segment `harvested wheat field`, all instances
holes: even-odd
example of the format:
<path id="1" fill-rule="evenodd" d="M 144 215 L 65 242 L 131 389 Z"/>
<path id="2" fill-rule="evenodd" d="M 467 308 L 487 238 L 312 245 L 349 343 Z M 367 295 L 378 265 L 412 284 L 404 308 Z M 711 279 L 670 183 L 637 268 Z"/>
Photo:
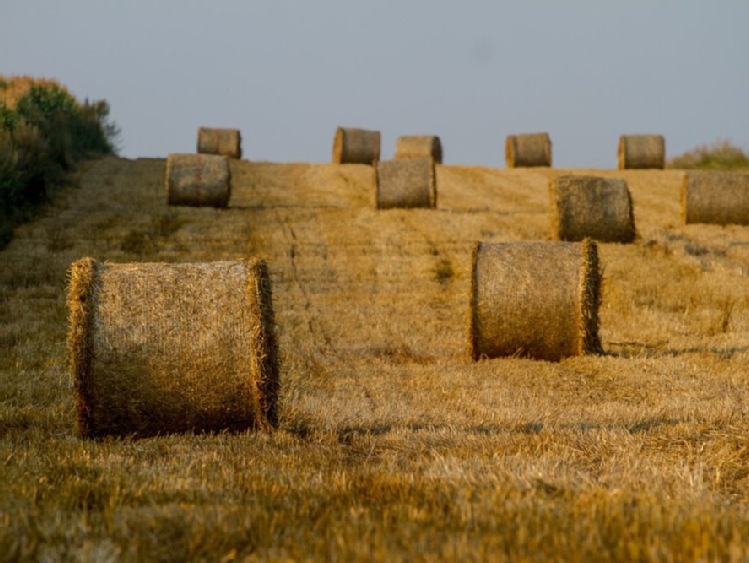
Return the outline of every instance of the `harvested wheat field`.
<path id="1" fill-rule="evenodd" d="M 372 166 L 231 162 L 232 192 L 227 208 L 168 207 L 164 197 L 165 160 L 106 158 L 89 162 L 39 219 L 16 230 L 14 241 L 0 254 L 0 549 L 4 559 L 91 560 L 380 560 L 384 561 L 551 560 L 747 560 L 749 548 L 749 226 L 683 225 L 680 216 L 681 171 L 512 170 L 437 165 L 438 208 L 375 210 Z M 171 435 L 93 441 L 79 437 L 66 355 L 66 270 L 83 256 L 110 262 L 188 262 L 266 259 L 270 271 L 279 355 L 278 431 Z M 598 243 L 603 276 L 599 317 L 603 353 L 550 362 L 510 357 L 472 362 L 468 339 L 473 243 L 547 239 L 550 228 L 548 181 L 561 172 L 625 178 L 632 196 L 638 236 L 634 244 Z"/>

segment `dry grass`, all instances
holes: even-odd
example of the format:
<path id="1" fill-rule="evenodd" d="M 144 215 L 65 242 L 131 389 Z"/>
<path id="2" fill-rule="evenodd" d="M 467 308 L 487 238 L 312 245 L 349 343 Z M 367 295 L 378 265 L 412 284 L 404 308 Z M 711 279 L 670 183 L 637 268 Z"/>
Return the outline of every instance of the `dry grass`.
<path id="1" fill-rule="evenodd" d="M 599 244 L 604 274 L 599 329 L 605 353 L 552 363 L 521 359 L 502 359 L 472 363 L 465 347 L 472 245 L 478 239 L 493 242 L 547 238 L 548 230 L 548 180 L 555 172 L 436 166 L 441 198 L 437 209 L 376 211 L 371 204 L 372 166 L 231 164 L 235 189 L 228 209 L 168 208 L 163 199 L 164 161 L 107 158 L 90 163 L 80 178 L 81 188 L 64 191 L 43 218 L 20 228 L 0 259 L 0 550 L 3 559 L 132 560 L 239 559 L 404 560 L 745 560 L 749 555 L 749 291 L 749 232 L 742 226 L 682 225 L 679 217 L 680 171 L 595 171 L 598 175 L 626 178 L 636 207 L 640 240 L 633 245 Z M 267 259 L 273 284 L 281 364 L 278 432 L 271 434 L 176 435 L 138 440 L 80 440 L 75 433 L 74 397 L 65 372 L 65 273 L 72 261 L 85 255 L 112 261 L 171 261 L 238 260 L 259 254 Z"/>

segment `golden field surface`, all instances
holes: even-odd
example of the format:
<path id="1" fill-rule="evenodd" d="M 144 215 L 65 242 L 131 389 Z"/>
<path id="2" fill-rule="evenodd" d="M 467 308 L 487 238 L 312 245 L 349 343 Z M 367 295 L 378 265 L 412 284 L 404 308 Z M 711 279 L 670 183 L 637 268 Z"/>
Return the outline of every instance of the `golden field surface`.
<path id="1" fill-rule="evenodd" d="M 14 241 L 0 254 L 0 557 L 6 560 L 181 560 L 584 561 L 635 561 L 748 560 L 749 552 L 749 226 L 683 225 L 680 218 L 681 171 L 592 171 L 627 179 L 633 197 L 638 238 L 633 245 L 599 244 L 604 276 L 600 322 L 604 354 L 553 363 L 516 358 L 471 362 L 467 346 L 472 243 L 549 238 L 549 177 L 569 170 L 513 170 L 445 165 L 437 166 L 437 209 L 375 211 L 372 167 L 361 165 L 232 163 L 233 193 L 227 210 L 167 207 L 163 160 L 105 158 L 88 162 L 39 219 L 16 229 Z M 76 435 L 73 392 L 66 369 L 66 270 L 82 256 L 111 261 L 207 261 L 262 256 L 270 265 L 281 365 L 280 426 L 277 432 L 85 440 Z"/>

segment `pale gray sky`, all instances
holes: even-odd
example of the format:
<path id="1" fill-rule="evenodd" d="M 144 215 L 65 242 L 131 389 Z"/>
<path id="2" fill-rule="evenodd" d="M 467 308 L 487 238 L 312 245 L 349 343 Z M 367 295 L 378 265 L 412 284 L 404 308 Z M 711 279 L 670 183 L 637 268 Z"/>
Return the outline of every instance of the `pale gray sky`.
<path id="1" fill-rule="evenodd" d="M 438 134 L 442 138 L 446 162 L 504 166 L 504 138 L 508 134 L 548 130 L 552 139 L 555 167 L 615 167 L 618 136 L 623 133 L 663 133 L 669 156 L 722 137 L 749 148 L 749 2 L 742 0 L 524 0 L 382 0 L 373 3 L 350 0 L 173 0 L 0 0 L 0 73 L 54 77 L 65 83 L 76 96 L 109 100 L 113 118 L 122 129 L 121 154 L 131 157 L 194 151 L 198 125 L 234 127 L 242 131 L 245 157 L 255 160 L 329 162 L 334 131 L 338 125 L 380 129 L 383 136 L 383 158 L 391 157 L 396 137 L 403 134 Z"/>

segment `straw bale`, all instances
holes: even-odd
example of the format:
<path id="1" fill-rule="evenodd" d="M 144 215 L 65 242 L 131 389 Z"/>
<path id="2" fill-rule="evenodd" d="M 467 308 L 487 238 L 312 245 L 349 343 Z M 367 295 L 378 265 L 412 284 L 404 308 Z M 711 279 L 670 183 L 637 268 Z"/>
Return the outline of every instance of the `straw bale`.
<path id="1" fill-rule="evenodd" d="M 598 352 L 601 348 L 598 332 L 598 314 L 601 278 L 596 242 L 586 240 L 581 243 L 546 241 L 499 243 L 476 243 L 473 253 L 470 323 L 470 347 L 473 360 L 506 356 L 517 356 L 556 361 L 566 357 Z"/>
<path id="2" fill-rule="evenodd" d="M 69 368 L 76 393 L 78 425 L 81 434 L 88 437 L 135 434 L 143 436 L 175 432 L 268 429 L 277 426 L 278 365 L 273 323 L 271 288 L 266 265 L 261 261 L 168 264 L 164 263 L 101 263 L 87 257 L 72 264 L 68 292 L 70 319 L 68 339 Z"/>
<path id="3" fill-rule="evenodd" d="M 190 154 L 170 154 L 167 159 L 166 174 L 166 185 L 168 204 L 178 206 L 191 206 L 226 207 L 230 198 L 231 186 L 231 179 L 229 163 L 227 157 L 218 155 Z"/>
<path id="4" fill-rule="evenodd" d="M 381 132 L 352 128 L 337 127 L 333 145 L 332 158 L 333 163 L 338 164 L 367 164 L 372 165 L 379 161 L 380 157 Z"/>
<path id="5" fill-rule="evenodd" d="M 241 158 L 242 153 L 241 146 L 241 135 L 238 129 L 199 127 L 197 135 L 197 152 L 199 153 L 220 155 L 236 159 Z"/>
<path id="6" fill-rule="evenodd" d="M 441 142 L 439 136 L 401 136 L 396 140 L 395 159 L 430 158 L 436 163 L 442 163 L 443 158 L 443 154 Z"/>
<path id="7" fill-rule="evenodd" d="M 744 225 L 749 224 L 749 174 L 743 173 L 715 171 L 697 171 L 685 173 L 682 186 L 682 217 L 685 223 L 740 224 Z"/>
<path id="8" fill-rule="evenodd" d="M 549 180 L 549 190 L 551 202 L 551 217 L 552 239 L 579 241 L 588 238 L 604 242 L 614 242 L 629 243 L 635 239 L 635 229 L 633 209 L 630 193 L 626 181 L 622 179 L 579 175 L 563 175 Z"/>
<path id="9" fill-rule="evenodd" d="M 661 135 L 621 135 L 619 140 L 618 155 L 618 165 L 619 169 L 663 169 L 665 165 L 665 138 Z"/>
<path id="10" fill-rule="evenodd" d="M 552 163 L 552 144 L 547 132 L 540 133 L 513 135 L 507 136 L 505 146 L 505 159 L 507 168 L 525 167 L 551 167 Z"/>
<path id="11" fill-rule="evenodd" d="M 435 165 L 431 159 L 424 158 L 420 159 L 394 160 L 378 162 L 375 172 L 376 207 L 380 209 L 395 208 L 423 208 L 436 207 Z"/>

